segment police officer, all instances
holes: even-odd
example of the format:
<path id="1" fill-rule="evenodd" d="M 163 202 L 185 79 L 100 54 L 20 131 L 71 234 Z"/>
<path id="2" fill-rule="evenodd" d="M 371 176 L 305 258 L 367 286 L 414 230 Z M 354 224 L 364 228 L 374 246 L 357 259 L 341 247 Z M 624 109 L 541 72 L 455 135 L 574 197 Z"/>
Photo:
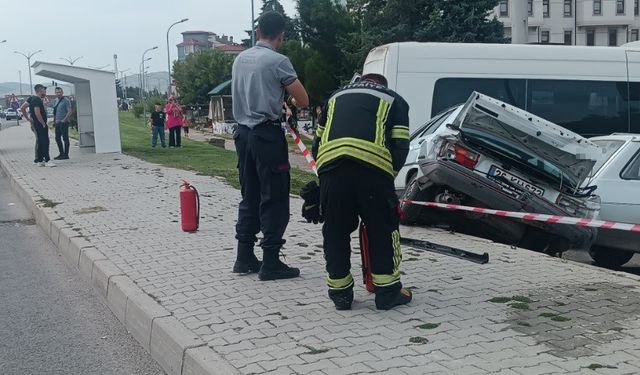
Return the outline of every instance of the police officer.
<path id="1" fill-rule="evenodd" d="M 312 221 L 324 219 L 323 234 L 329 295 L 338 310 L 350 309 L 353 299 L 353 278 L 350 272 L 350 245 L 351 233 L 358 228 L 359 216 L 365 224 L 368 233 L 376 308 L 385 310 L 411 302 L 412 292 L 403 288 L 400 279 L 401 248 L 400 244 L 398 202 L 393 183 L 394 177 L 405 162 L 409 147 L 408 105 L 402 97 L 388 88 L 385 77 L 377 74 L 363 75 L 360 81 L 340 89 L 331 96 L 323 111 L 314 142 L 313 153 L 316 158 L 320 181 L 319 194 L 320 210 L 318 211 L 313 198 L 304 200 L 303 216 Z M 310 197 L 311 183 L 301 193 L 306 199 Z"/>
<path id="2" fill-rule="evenodd" d="M 259 18 L 257 34 L 259 40 L 255 46 L 239 54 L 234 63 L 232 73 L 233 114 L 239 125 L 234 134 L 242 196 L 236 228 L 236 237 L 238 241 L 237 256 L 232 272 L 244 274 L 258 272 L 259 280 L 270 280 L 291 278 L 299 276 L 299 269 L 288 266 L 279 259 L 280 250 L 285 242 L 283 236 L 289 220 L 289 202 L 290 180 L 287 142 L 280 121 L 281 111 L 285 93 L 289 94 L 302 106 L 308 106 L 308 96 L 288 58 L 276 52 L 283 42 L 285 23 L 285 18 L 277 12 L 266 12 Z M 258 261 L 254 253 L 254 245 L 257 240 L 256 235 L 260 230 L 264 236 L 260 244 L 263 251 L 263 262 Z"/>

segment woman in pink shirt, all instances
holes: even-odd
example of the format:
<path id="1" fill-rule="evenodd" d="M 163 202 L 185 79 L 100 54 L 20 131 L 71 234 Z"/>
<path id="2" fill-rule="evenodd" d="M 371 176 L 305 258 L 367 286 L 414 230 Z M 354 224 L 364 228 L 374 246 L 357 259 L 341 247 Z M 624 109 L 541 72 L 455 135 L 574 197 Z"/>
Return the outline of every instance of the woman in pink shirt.
<path id="1" fill-rule="evenodd" d="M 183 110 L 182 106 L 178 104 L 175 100 L 174 96 L 170 96 L 168 104 L 165 107 L 165 111 L 167 119 L 166 125 L 169 130 L 169 147 L 181 147 L 181 131 L 184 120 Z"/>

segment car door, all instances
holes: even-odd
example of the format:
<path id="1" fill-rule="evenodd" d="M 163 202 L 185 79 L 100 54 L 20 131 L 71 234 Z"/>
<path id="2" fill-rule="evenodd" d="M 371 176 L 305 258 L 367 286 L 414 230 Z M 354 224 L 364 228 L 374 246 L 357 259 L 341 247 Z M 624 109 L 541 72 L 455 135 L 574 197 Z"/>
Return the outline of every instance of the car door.
<path id="1" fill-rule="evenodd" d="M 640 223 L 640 141 L 632 141 L 617 155 L 613 163 L 608 166 L 607 170 L 597 182 L 598 188 L 596 193 L 600 195 L 602 202 L 600 214 L 600 218 L 607 220 L 631 223 Z"/>

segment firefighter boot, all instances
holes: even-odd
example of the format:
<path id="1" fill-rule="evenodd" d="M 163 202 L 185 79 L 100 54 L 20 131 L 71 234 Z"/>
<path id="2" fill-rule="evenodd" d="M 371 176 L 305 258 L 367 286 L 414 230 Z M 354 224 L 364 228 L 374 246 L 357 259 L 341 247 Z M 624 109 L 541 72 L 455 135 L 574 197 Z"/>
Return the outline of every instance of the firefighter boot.
<path id="1" fill-rule="evenodd" d="M 412 299 L 412 294 L 410 290 L 404 288 L 382 287 L 375 287 L 375 302 L 377 310 L 389 310 L 396 306 L 408 304 Z"/>
<path id="2" fill-rule="evenodd" d="M 328 292 L 329 297 L 334 303 L 336 310 L 350 310 L 354 297 L 353 290 L 353 286 L 343 290 L 333 290 L 331 288 Z"/>
<path id="3" fill-rule="evenodd" d="M 254 253 L 254 244 L 250 242 L 238 242 L 237 258 L 233 267 L 233 273 L 246 274 L 255 273 L 259 271 L 261 267 L 262 263 L 256 257 Z"/>
<path id="4" fill-rule="evenodd" d="M 263 281 L 294 278 L 299 276 L 300 272 L 298 268 L 290 267 L 279 259 L 280 249 L 264 249 L 263 263 L 258 274 L 260 280 Z"/>

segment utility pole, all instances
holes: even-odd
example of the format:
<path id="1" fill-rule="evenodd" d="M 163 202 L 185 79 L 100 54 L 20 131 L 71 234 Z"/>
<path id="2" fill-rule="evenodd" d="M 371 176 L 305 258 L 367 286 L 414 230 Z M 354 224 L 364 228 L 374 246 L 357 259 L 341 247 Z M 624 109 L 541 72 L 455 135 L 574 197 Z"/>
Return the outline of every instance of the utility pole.
<path id="1" fill-rule="evenodd" d="M 24 54 L 24 53 L 18 51 L 14 51 L 14 53 L 21 55 L 27 59 L 29 72 L 30 91 L 32 95 L 33 93 L 32 75 L 31 72 L 31 65 L 30 61 L 33 56 L 38 53 L 42 52 L 42 50 L 37 50 L 39 51 L 32 52 L 28 54 Z"/>
<path id="2" fill-rule="evenodd" d="M 21 97 L 23 95 L 22 78 L 21 72 L 20 70 L 18 71 L 19 77 L 19 82 L 20 88 L 19 86 L 20 92 Z"/>
<path id="3" fill-rule="evenodd" d="M 171 63 L 170 54 L 169 37 L 169 33 L 172 27 L 178 24 L 185 22 L 189 20 L 188 18 L 185 18 L 181 20 L 176 22 L 175 22 L 168 28 L 166 36 L 167 49 L 168 69 L 168 77 L 169 81 L 168 84 L 167 99 L 171 94 L 172 91 L 171 86 L 172 88 L 171 81 Z"/>
<path id="4" fill-rule="evenodd" d="M 117 54 L 115 54 L 113 55 L 114 61 L 114 71 L 116 80 L 118 80 L 118 74 L 119 74 L 118 71 L 117 58 L 118 58 Z M 116 94 L 117 92 L 118 87 L 117 86 L 116 88 Z M 118 81 L 118 86 L 120 85 L 120 82 Z"/>

